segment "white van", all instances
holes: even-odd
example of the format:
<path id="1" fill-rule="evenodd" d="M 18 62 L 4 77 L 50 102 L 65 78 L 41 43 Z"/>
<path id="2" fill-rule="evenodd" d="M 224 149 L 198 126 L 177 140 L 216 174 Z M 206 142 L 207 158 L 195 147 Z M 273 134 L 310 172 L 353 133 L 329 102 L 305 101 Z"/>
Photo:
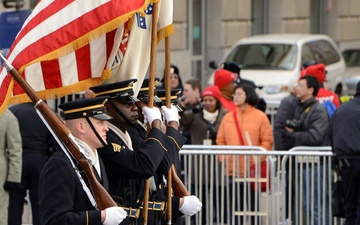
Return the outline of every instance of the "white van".
<path id="1" fill-rule="evenodd" d="M 332 39 L 325 35 L 299 34 L 271 34 L 267 35 L 258 35 L 244 38 L 235 43 L 224 57 L 221 62 L 228 61 L 235 62 L 240 66 L 241 70 L 240 74 L 242 78 L 251 80 L 260 88 L 262 97 L 268 102 L 278 103 L 283 98 L 289 94 L 289 90 L 297 84 L 301 69 L 305 64 L 323 63 L 326 65 L 327 75 L 326 79 L 328 88 L 339 94 L 346 93 L 347 89 L 344 81 L 345 67 L 345 62 L 336 45 Z M 210 77 L 211 81 L 213 81 L 213 77 Z"/>

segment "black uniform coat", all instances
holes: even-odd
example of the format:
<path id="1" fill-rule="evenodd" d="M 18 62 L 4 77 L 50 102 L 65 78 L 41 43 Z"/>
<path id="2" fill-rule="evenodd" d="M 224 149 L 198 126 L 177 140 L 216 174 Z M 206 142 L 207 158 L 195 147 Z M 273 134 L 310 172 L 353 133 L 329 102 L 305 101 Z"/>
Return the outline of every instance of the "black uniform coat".
<path id="1" fill-rule="evenodd" d="M 107 139 L 108 145 L 98 150 L 98 152 L 104 162 L 109 182 L 109 190 L 110 194 L 117 196 L 115 200 L 122 206 L 127 207 L 138 208 L 142 205 L 142 200 L 144 184 L 144 179 L 147 179 L 154 175 L 165 155 L 173 151 L 175 142 L 179 142 L 178 146 L 183 145 L 183 137 L 178 133 L 173 137 L 174 141 L 170 142 L 168 136 L 164 134 L 158 129 L 151 129 L 146 140 L 140 137 L 140 136 L 132 140 L 134 151 L 128 148 L 123 140 L 115 132 L 110 129 L 107 133 Z M 129 224 L 131 221 L 127 218 L 120 224 Z"/>
<path id="2" fill-rule="evenodd" d="M 83 189 L 79 179 L 72 167 L 71 163 L 67 157 L 62 151 L 58 151 L 51 157 L 45 166 L 40 176 L 39 192 L 40 194 L 40 217 L 43 225 L 69 225 L 78 224 L 101 225 L 101 212 L 94 208 Z M 107 180 L 103 165 L 100 160 L 100 163 L 102 182 L 105 188 L 107 187 Z M 87 184 L 87 180 L 83 172 L 81 175 Z"/>
<path id="3" fill-rule="evenodd" d="M 165 184 L 163 180 L 163 175 L 166 175 L 173 163 L 179 175 L 181 171 L 179 157 L 178 153 L 180 149 L 179 149 L 185 142 L 185 137 L 181 136 L 177 130 L 169 126 L 166 133 L 169 137 L 168 142 L 173 143 L 172 148 L 167 152 L 170 154 L 165 154 L 163 159 L 157 170 L 153 177 L 154 177 L 155 183 L 157 190 L 149 195 L 149 201 L 166 202 L 166 193 Z M 137 125 L 128 130 L 128 131 L 132 140 L 134 149 L 137 149 L 139 143 L 134 141 L 139 138 L 146 139 L 146 131 L 141 125 Z M 177 220 L 178 216 L 183 215 L 178 211 L 180 198 L 176 197 L 172 197 L 172 223 L 174 224 Z M 161 212 L 156 214 L 150 211 L 149 213 L 148 225 L 158 224 L 157 221 L 161 220 L 164 224 L 166 221 L 163 217 Z M 170 138 L 171 137 L 177 137 L 178 140 L 174 139 Z"/>

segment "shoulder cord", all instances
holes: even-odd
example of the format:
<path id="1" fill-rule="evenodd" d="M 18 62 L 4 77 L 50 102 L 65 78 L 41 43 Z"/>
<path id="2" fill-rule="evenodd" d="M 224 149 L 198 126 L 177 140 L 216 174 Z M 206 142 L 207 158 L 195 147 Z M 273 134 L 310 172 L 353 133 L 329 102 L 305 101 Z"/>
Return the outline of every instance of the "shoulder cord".
<path id="1" fill-rule="evenodd" d="M 80 173 L 73 161 L 70 155 L 68 150 L 66 149 L 65 148 L 64 144 L 60 141 L 58 137 L 54 132 L 53 130 L 46 121 L 43 117 L 41 113 L 36 109 L 37 112 L 40 117 L 59 145 L 63 151 L 70 161 L 72 165 L 72 166 L 76 173 L 82 185 L 82 187 L 84 191 L 88 197 L 92 205 L 96 208 L 97 208 L 97 205 L 95 200 L 90 190 L 87 186 Z M 74 140 L 74 138 L 70 132 L 69 136 L 73 141 L 73 143 L 77 143 Z M 78 144 L 77 147 L 79 147 Z"/>

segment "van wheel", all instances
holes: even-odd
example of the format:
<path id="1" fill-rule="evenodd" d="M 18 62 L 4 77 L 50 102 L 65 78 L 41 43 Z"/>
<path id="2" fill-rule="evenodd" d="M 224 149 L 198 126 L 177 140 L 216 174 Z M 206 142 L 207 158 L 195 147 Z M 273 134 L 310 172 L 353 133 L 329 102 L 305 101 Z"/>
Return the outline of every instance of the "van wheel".
<path id="1" fill-rule="evenodd" d="M 338 84 L 335 89 L 335 93 L 339 96 L 341 96 L 342 92 L 342 85 L 340 84 Z"/>

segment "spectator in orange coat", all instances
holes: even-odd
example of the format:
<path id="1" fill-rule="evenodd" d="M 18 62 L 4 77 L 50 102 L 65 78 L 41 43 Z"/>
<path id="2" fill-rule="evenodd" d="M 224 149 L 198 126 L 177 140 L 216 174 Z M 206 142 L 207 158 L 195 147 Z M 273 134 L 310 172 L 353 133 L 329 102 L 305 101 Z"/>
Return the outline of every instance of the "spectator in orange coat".
<path id="1" fill-rule="evenodd" d="M 236 110 L 225 115 L 220 125 L 216 140 L 216 145 L 247 145 L 260 146 L 267 150 L 271 149 L 273 145 L 273 134 L 270 122 L 265 113 L 259 110 L 254 107 L 257 103 L 259 99 L 255 91 L 255 89 L 247 84 L 241 84 L 236 87 L 233 94 L 234 98 L 234 103 L 236 106 Z M 241 156 L 238 158 L 229 155 L 227 161 L 223 156 L 219 156 L 219 162 L 228 164 L 224 166 L 228 169 L 229 181 L 229 187 L 230 201 L 233 199 L 237 199 L 237 196 L 231 196 L 232 191 L 231 188 L 234 177 L 243 177 L 246 172 L 250 165 L 245 168 L 245 157 Z M 246 205 L 250 206 L 250 210 L 255 210 L 255 191 L 250 189 L 245 195 L 250 195 L 250 202 Z M 234 192 L 244 197 L 244 183 L 240 183 L 239 189 Z M 242 201 L 236 204 L 235 203 L 236 211 L 242 211 L 244 208 L 244 202 Z M 241 135 L 238 131 L 235 120 L 235 115 L 237 119 L 237 123 L 240 128 Z M 233 163 L 239 164 L 235 167 L 236 171 L 233 171 Z M 254 164 L 252 157 L 249 157 L 250 164 Z M 251 217 L 251 224 L 254 224 L 254 217 Z M 259 160 L 265 160 L 264 156 Z M 246 134 L 249 134 L 248 139 Z M 227 210 L 231 212 L 234 210 Z"/>

